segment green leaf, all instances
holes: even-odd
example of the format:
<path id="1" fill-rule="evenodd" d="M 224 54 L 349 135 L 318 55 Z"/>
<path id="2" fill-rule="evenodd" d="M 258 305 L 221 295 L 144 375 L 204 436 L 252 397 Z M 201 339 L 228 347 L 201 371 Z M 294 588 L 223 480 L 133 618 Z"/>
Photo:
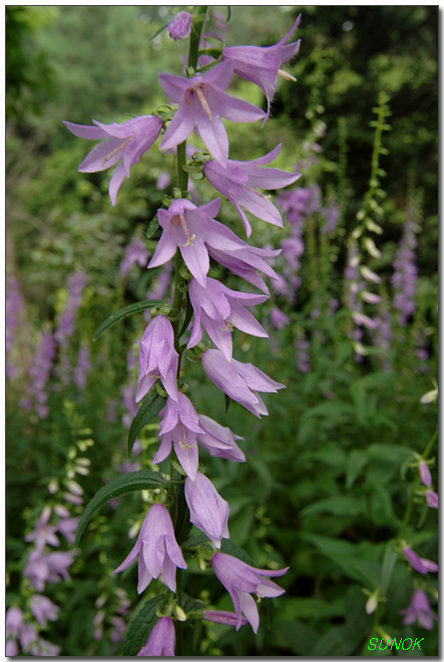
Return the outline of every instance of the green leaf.
<path id="1" fill-rule="evenodd" d="M 75 545 L 77 546 L 81 536 L 87 524 L 91 518 L 105 503 L 114 498 L 122 496 L 131 492 L 149 489 L 156 489 L 166 485 L 166 481 L 160 473 L 155 473 L 149 470 L 141 470 L 136 472 L 132 472 L 118 477 L 101 488 L 89 502 L 80 518 L 76 533 Z"/>
<path id="2" fill-rule="evenodd" d="M 346 467 L 346 489 L 350 490 L 354 483 L 356 479 L 360 474 L 367 462 L 367 458 L 365 452 L 361 450 L 354 449 L 350 451 L 350 452 L 347 458 Z"/>
<path id="3" fill-rule="evenodd" d="M 364 514 L 366 511 L 366 506 L 365 499 L 361 497 L 345 496 L 340 495 L 338 496 L 330 497 L 316 501 L 305 508 L 299 513 L 303 516 L 306 516 L 321 513 L 325 513 L 340 516 L 358 516 Z"/>
<path id="4" fill-rule="evenodd" d="M 106 331 L 120 321 L 133 314 L 138 313 L 155 306 L 163 305 L 164 302 L 160 300 L 148 300 L 134 303 L 114 313 L 105 320 L 97 330 L 93 337 L 93 341 L 95 341 Z"/>
<path id="5" fill-rule="evenodd" d="M 223 539 L 221 545 L 220 551 L 226 554 L 233 556 L 250 565 L 254 566 L 254 562 L 251 558 L 246 552 L 230 539 Z"/>
<path id="6" fill-rule="evenodd" d="M 393 541 L 389 541 L 387 545 L 383 560 L 381 574 L 381 579 L 380 588 L 382 597 L 385 597 L 387 592 L 394 569 L 399 556 L 399 553 L 394 550 Z"/>
<path id="7" fill-rule="evenodd" d="M 165 405 L 166 399 L 159 394 L 155 389 L 152 389 L 143 401 L 136 415 L 131 424 L 128 436 L 128 445 L 127 443 L 128 456 L 131 456 L 133 446 L 138 436 L 142 430 L 161 410 Z"/>
<path id="8" fill-rule="evenodd" d="M 141 607 L 136 611 L 126 631 L 126 638 L 119 648 L 119 656 L 137 656 L 141 648 L 145 645 L 150 634 L 154 626 L 158 619 L 157 612 L 163 609 L 167 602 L 169 596 L 166 594 L 154 597 L 147 602 L 142 603 Z"/>

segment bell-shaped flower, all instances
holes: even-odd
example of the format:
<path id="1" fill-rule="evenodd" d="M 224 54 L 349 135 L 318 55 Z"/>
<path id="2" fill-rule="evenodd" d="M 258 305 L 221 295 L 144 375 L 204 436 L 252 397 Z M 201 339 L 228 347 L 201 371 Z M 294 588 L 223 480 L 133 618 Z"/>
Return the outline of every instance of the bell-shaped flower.
<path id="1" fill-rule="evenodd" d="M 424 575 L 430 572 L 438 572 L 438 564 L 428 559 L 420 558 L 414 550 L 407 546 L 405 546 L 402 550 L 404 556 L 410 565 L 418 572 Z"/>
<path id="2" fill-rule="evenodd" d="M 257 569 L 236 558 L 226 554 L 217 552 L 211 559 L 211 564 L 214 571 L 219 580 L 228 591 L 232 599 L 237 619 L 236 630 L 242 625 L 242 612 L 256 634 L 259 626 L 259 616 L 256 603 L 250 593 L 254 593 L 259 597 L 276 597 L 281 595 L 286 591 L 270 580 L 269 576 L 281 576 L 287 572 L 288 567 L 277 571 Z"/>
<path id="3" fill-rule="evenodd" d="M 167 28 L 169 33 L 174 40 L 175 41 L 186 38 L 188 37 L 191 31 L 193 19 L 191 13 L 184 11 L 178 13 L 170 23 L 168 23 Z"/>
<path id="4" fill-rule="evenodd" d="M 113 573 L 119 573 L 126 569 L 138 558 L 138 583 L 137 590 L 139 594 L 147 587 L 153 578 L 157 578 L 161 574 L 164 582 L 171 591 L 176 592 L 176 567 L 184 569 L 188 566 L 183 557 L 181 549 L 175 538 L 173 524 L 167 509 L 161 504 L 155 504 L 150 507 L 143 523 L 136 543 L 128 556 Z"/>
<path id="5" fill-rule="evenodd" d="M 265 114 L 262 110 L 243 100 L 230 96 L 224 91 L 228 86 L 231 80 L 233 72 L 233 66 L 231 62 L 225 61 L 204 74 L 198 74 L 188 79 L 172 74 L 159 74 L 159 81 L 164 91 L 171 101 L 178 104 L 178 108 L 167 128 L 160 145 L 160 149 L 170 149 L 176 147 L 187 139 L 194 129 L 198 132 L 212 156 L 224 165 L 227 163 L 229 148 L 228 137 L 221 117 L 236 122 L 250 122 L 265 118 Z"/>
<path id="6" fill-rule="evenodd" d="M 221 538 L 229 538 L 228 524 L 229 506 L 227 502 L 218 493 L 211 481 L 202 473 L 198 472 L 193 482 L 188 476 L 185 481 L 185 487 L 184 489 L 186 501 L 190 512 L 190 521 L 206 535 L 218 549 L 221 547 Z"/>
<path id="7" fill-rule="evenodd" d="M 41 627 L 45 628 L 48 621 L 57 621 L 60 608 L 44 595 L 34 594 L 30 599 L 30 608 L 33 615 L 40 625 Z"/>
<path id="8" fill-rule="evenodd" d="M 237 444 L 235 440 L 242 440 L 243 438 L 236 435 L 227 427 L 221 425 L 212 419 L 200 414 L 199 418 L 201 426 L 204 430 L 204 434 L 197 434 L 199 445 L 209 452 L 213 456 L 236 462 L 245 462 L 246 459 L 244 454 Z"/>
<path id="9" fill-rule="evenodd" d="M 76 124 L 67 121 L 63 122 L 73 134 L 79 137 L 94 140 L 108 138 L 105 142 L 95 146 L 80 165 L 78 171 L 87 173 L 102 171 L 117 165 L 110 182 L 109 193 L 112 204 L 115 205 L 117 194 L 124 178 L 130 176 L 130 168 L 139 161 L 141 155 L 151 147 L 159 135 L 163 125 L 162 121 L 158 116 L 146 115 L 127 120 L 121 124 L 112 123 L 107 125 L 93 120 L 94 127 Z"/>
<path id="10" fill-rule="evenodd" d="M 421 481 L 425 486 L 429 487 L 432 483 L 432 478 L 430 470 L 427 464 L 424 460 L 421 460 L 418 466 L 419 474 Z"/>
<path id="11" fill-rule="evenodd" d="M 178 246 L 187 267 L 202 287 L 206 285 L 206 278 L 209 268 L 209 248 L 230 252 L 240 250 L 246 244 L 225 226 L 214 219 L 220 209 L 220 199 L 216 199 L 204 205 L 198 207 L 188 200 L 182 199 L 175 199 L 167 210 L 159 209 L 158 214 L 159 225 L 164 229 L 148 268 L 158 267 L 171 259 L 174 255 Z"/>
<path id="12" fill-rule="evenodd" d="M 275 280 L 279 278 L 277 274 L 265 260 L 277 257 L 281 252 L 280 248 L 276 250 L 270 249 L 263 249 L 244 243 L 243 247 L 239 250 L 233 251 L 209 248 L 209 255 L 215 260 L 227 268 L 234 274 L 242 278 L 268 295 L 269 291 L 260 273 L 261 273 Z"/>
<path id="13" fill-rule="evenodd" d="M 426 491 L 426 500 L 428 507 L 438 509 L 439 498 L 437 493 L 430 489 Z"/>
<path id="14" fill-rule="evenodd" d="M 275 381 L 250 363 L 246 364 L 233 359 L 229 362 L 219 350 L 209 349 L 202 354 L 201 361 L 207 375 L 215 384 L 219 388 L 232 399 L 237 401 L 259 418 L 263 415 L 269 414 L 258 392 L 274 392 L 286 386 Z"/>
<path id="15" fill-rule="evenodd" d="M 431 631 L 434 625 L 433 621 L 438 619 L 434 612 L 432 611 L 426 594 L 423 589 L 418 589 L 413 592 L 410 605 L 406 609 L 399 611 L 400 614 L 405 616 L 403 623 L 405 625 L 410 625 L 417 622 L 419 626 Z"/>
<path id="16" fill-rule="evenodd" d="M 173 621 L 168 617 L 163 617 L 156 623 L 149 636 L 146 645 L 142 648 L 138 654 L 138 656 L 148 656 L 152 657 L 171 656 L 175 656 L 175 631 Z"/>
<path id="17" fill-rule="evenodd" d="M 159 435 L 162 439 L 159 449 L 153 460 L 153 464 L 161 463 L 170 453 L 172 443 L 178 459 L 186 474 L 194 481 L 198 467 L 198 444 L 196 435 L 204 433 L 198 416 L 190 400 L 183 393 L 179 392 L 177 402 L 169 397 L 166 402 L 163 419 L 162 418 Z"/>
<path id="18" fill-rule="evenodd" d="M 239 292 L 231 290 L 218 281 L 212 278 L 207 278 L 206 286 L 202 287 L 195 279 L 190 280 L 189 290 L 190 300 L 195 313 L 193 326 L 188 348 L 194 347 L 201 341 L 204 329 L 214 343 L 222 352 L 228 361 L 232 359 L 232 329 L 236 327 L 248 334 L 260 337 L 268 337 L 267 332 L 245 307 L 259 304 L 267 300 L 268 296 Z"/>
<path id="19" fill-rule="evenodd" d="M 286 44 L 298 26 L 300 19 L 299 15 L 288 33 L 278 42 L 271 46 L 263 47 L 251 45 L 234 46 L 225 48 L 223 52 L 222 61 L 232 62 L 236 74 L 260 87 L 266 96 L 268 108 L 263 124 L 269 118 L 270 106 L 277 87 L 278 74 L 295 81 L 293 77 L 280 70 L 281 66 L 297 54 L 300 46 L 300 40 Z"/>
<path id="20" fill-rule="evenodd" d="M 34 530 L 25 536 L 25 541 L 29 542 L 34 541 L 36 550 L 42 551 L 46 544 L 53 546 L 59 546 L 60 542 L 55 534 L 57 530 L 56 526 L 49 525 L 49 521 L 51 516 L 51 508 L 47 504 L 43 509 L 39 519 L 35 525 Z"/>
<path id="21" fill-rule="evenodd" d="M 213 622 L 220 624 L 234 626 L 237 624 L 237 617 L 235 613 L 226 611 L 218 610 L 204 610 L 203 614 L 203 618 L 208 621 Z M 243 617 L 241 617 L 241 625 L 247 624 L 247 620 Z"/>
<path id="22" fill-rule="evenodd" d="M 264 156 L 254 160 L 245 162 L 232 160 L 228 160 L 225 167 L 216 161 L 212 160 L 207 162 L 203 168 L 203 172 L 214 188 L 225 196 L 232 203 L 243 222 L 247 236 L 251 235 L 251 226 L 244 209 L 260 219 L 279 227 L 283 227 L 282 217 L 279 211 L 269 198 L 255 189 L 275 190 L 285 187 L 293 183 L 300 177 L 300 173 L 290 173 L 275 168 L 261 167 L 277 158 L 281 149 L 280 143 L 274 149 Z"/>
<path id="23" fill-rule="evenodd" d="M 156 315 L 149 323 L 145 330 L 140 343 L 139 364 L 140 365 L 138 385 L 135 401 L 139 402 L 152 387 L 159 377 L 165 389 L 170 397 L 177 401 L 177 385 L 178 354 L 174 347 L 174 333 L 171 323 L 165 315 Z"/>

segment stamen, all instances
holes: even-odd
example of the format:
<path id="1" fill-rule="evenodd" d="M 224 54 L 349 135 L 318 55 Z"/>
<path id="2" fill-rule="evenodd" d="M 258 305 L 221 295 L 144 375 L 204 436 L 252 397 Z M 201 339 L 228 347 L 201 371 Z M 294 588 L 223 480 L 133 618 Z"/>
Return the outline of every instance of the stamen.
<path id="1" fill-rule="evenodd" d="M 132 141 L 134 136 L 131 136 L 127 139 L 120 145 L 116 148 L 109 154 L 105 157 L 103 159 L 101 163 L 102 167 L 107 162 L 116 154 L 122 150 L 124 150 L 128 144 Z"/>
<path id="2" fill-rule="evenodd" d="M 188 452 L 189 448 L 191 448 L 196 445 L 196 444 L 195 440 L 192 444 L 189 444 L 186 436 L 185 429 L 185 428 L 181 421 L 180 424 L 182 431 L 182 441 L 179 441 L 179 443 L 180 447 Z"/>
<path id="3" fill-rule="evenodd" d="M 211 109 L 206 98 L 209 93 L 209 89 L 208 85 L 202 83 L 198 85 L 194 86 L 187 91 L 186 99 L 187 103 L 192 103 L 193 99 L 197 99 L 201 105 L 211 122 L 213 118 Z"/>
<path id="4" fill-rule="evenodd" d="M 244 188 L 256 194 L 265 200 L 269 200 L 271 197 L 271 195 L 266 195 L 255 189 L 247 186 L 244 186 Z"/>
<path id="5" fill-rule="evenodd" d="M 193 245 L 193 241 L 196 237 L 196 234 L 191 235 L 187 226 L 186 220 L 184 214 L 174 214 L 170 219 L 171 223 L 177 227 L 182 226 L 183 229 L 187 238 L 187 240 L 183 247 L 187 247 L 189 245 Z"/>
<path id="6" fill-rule="evenodd" d="M 231 321 L 227 319 L 223 320 L 225 321 L 225 326 L 223 327 L 219 326 L 219 329 L 222 331 L 229 330 L 231 333 L 235 325 L 234 318 L 232 318 Z"/>

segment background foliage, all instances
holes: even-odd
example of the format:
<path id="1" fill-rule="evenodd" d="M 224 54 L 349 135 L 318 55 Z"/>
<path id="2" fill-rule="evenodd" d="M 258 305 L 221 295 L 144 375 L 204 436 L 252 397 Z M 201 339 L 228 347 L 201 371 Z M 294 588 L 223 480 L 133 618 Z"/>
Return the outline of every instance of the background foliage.
<path id="1" fill-rule="evenodd" d="M 226 43 L 275 44 L 301 10 L 301 52 L 288 68 L 299 82 L 280 84 L 266 133 L 257 126 L 228 126 L 233 158 L 252 159 L 283 142 L 278 167 L 292 169 L 298 164 L 303 175 L 294 188 L 318 185 L 323 202 L 340 205 L 338 231 L 322 244 L 321 215 L 304 227 L 306 250 L 301 259 L 301 286 L 293 305 L 276 293 L 260 313 L 271 334 L 271 342 L 237 336 L 237 359 L 254 363 L 288 388 L 266 402 L 271 416 L 259 422 L 234 402 L 225 415 L 223 396 L 204 379 L 200 366 L 187 362 L 187 382 L 199 409 L 245 437 L 246 465 L 233 465 L 204 457 L 217 489 L 230 504 L 230 537 L 248 553 L 257 567 L 291 567 L 281 582 L 287 592 L 280 600 L 262 602 L 260 634 L 213 625 L 202 632 L 196 627 L 187 645 L 204 655 L 367 655 L 374 617 L 365 613 L 366 593 L 377 586 L 387 541 L 398 536 L 416 469 L 405 465 L 425 448 L 436 427 L 436 404 L 419 404 L 437 374 L 437 7 L 261 7 L 260 12 L 233 6 Z M 65 130 L 61 120 L 87 124 L 94 118 L 107 123 L 150 112 L 164 101 L 156 78 L 159 71 L 180 72 L 183 47 L 162 33 L 150 42 L 149 37 L 174 15 L 173 7 L 109 6 L 6 7 L 7 68 L 7 278 L 19 281 L 24 303 L 11 355 L 18 372 L 7 384 L 7 509 L 8 605 L 21 600 L 21 575 L 30 546 L 24 540 L 48 498 L 48 482 L 64 477 L 73 446 L 92 462 L 89 475 L 80 479 L 86 502 L 125 462 L 127 402 L 122 396 L 122 386 L 134 389 L 137 373 L 128 370 L 127 357 L 144 330 L 143 315 L 127 318 L 92 345 L 93 332 L 112 311 L 144 298 L 159 274 L 136 265 L 126 277 L 118 273 L 126 245 L 138 237 L 152 253 L 155 240 L 146 238 L 146 227 L 163 200 L 155 185 L 164 170 L 174 176 L 171 156 L 149 150 L 123 185 L 115 209 L 107 196 L 109 173 L 79 174 L 76 169 L 89 147 Z M 376 238 L 381 255 L 368 263 L 384 279 L 380 291 L 393 313 L 392 267 L 412 195 L 416 202 L 418 280 L 415 311 L 405 328 L 394 325 L 390 350 L 374 345 L 359 364 L 349 337 L 350 315 L 344 300 L 347 250 L 368 186 L 375 127 L 370 126 L 381 90 L 389 94 L 391 131 L 384 134 L 382 198 L 378 220 L 384 232 Z M 137 604 L 134 573 L 113 578 L 110 573 L 129 552 L 128 529 L 136 524 L 143 507 L 141 494 L 124 497 L 116 508 L 104 507 L 85 534 L 68 582 L 49 586 L 49 596 L 64 607 L 48 638 L 70 656 L 119 654 L 111 638 L 119 588 L 123 585 L 133 606 Z M 56 356 L 48 386 L 49 414 L 45 419 L 21 408 L 41 331 L 56 329 L 68 297 L 68 278 L 80 270 L 88 277 L 66 356 L 73 369 L 83 343 L 89 347 L 91 368 L 84 388 L 62 378 L 62 355 Z M 409 565 L 399 561 L 389 587 L 381 626 L 393 636 L 424 636 L 423 655 L 437 654 L 437 633 L 403 625 L 398 611 L 407 607 L 415 578 Z M 417 503 L 407 532 L 424 557 L 437 560 L 437 512 Z M 191 594 L 220 608 L 231 608 L 229 598 L 212 574 L 193 566 Z M 254 222 L 255 241 L 278 246 L 278 231 Z M 296 340 L 307 338 L 310 372 L 298 372 Z M 257 104 L 264 103 L 260 92 L 242 80 L 234 93 Z M 280 330 L 270 326 L 269 315 L 277 305 L 292 321 Z M 147 426 L 140 440 L 150 458 L 156 445 L 155 427 Z M 227 202 L 222 202 L 222 220 L 239 233 L 238 220 Z M 94 636 L 100 596 L 106 596 L 103 634 Z M 212 194 L 205 183 L 194 182 L 203 202 Z M 316 273 L 324 273 L 323 288 L 312 285 Z M 327 307 L 332 297 L 341 302 L 336 312 Z M 309 148 L 314 142 L 323 146 L 316 158 Z M 428 587 L 436 590 L 436 580 L 427 578 Z M 418 337 L 426 353 L 418 356 Z M 85 439 L 94 441 L 79 451 Z"/>

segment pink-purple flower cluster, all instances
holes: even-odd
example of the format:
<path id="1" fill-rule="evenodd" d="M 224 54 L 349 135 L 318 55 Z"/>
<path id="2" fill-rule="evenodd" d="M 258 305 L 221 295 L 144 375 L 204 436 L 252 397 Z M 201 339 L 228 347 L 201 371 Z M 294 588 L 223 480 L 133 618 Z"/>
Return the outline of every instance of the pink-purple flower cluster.
<path id="1" fill-rule="evenodd" d="M 405 327 L 416 308 L 415 296 L 416 292 L 417 271 L 416 262 L 416 254 L 417 240 L 416 238 L 417 226 L 413 218 L 409 215 L 403 229 L 403 234 L 394 261 L 394 271 L 391 280 L 394 290 L 393 306 L 398 312 L 397 320 L 400 326 Z"/>
<path id="2" fill-rule="evenodd" d="M 155 466 L 170 456 L 173 449 L 184 475 L 183 492 L 191 523 L 203 532 L 216 549 L 220 549 L 223 538 L 229 538 L 229 506 L 200 468 L 199 452 L 202 447 L 212 455 L 236 462 L 247 459 L 235 441 L 239 439 L 230 429 L 203 415 L 199 415 L 179 382 L 181 358 L 187 348 L 200 358 L 203 371 L 220 390 L 258 417 L 269 414 L 260 394 L 274 392 L 285 387 L 253 365 L 234 358 L 236 329 L 255 336 L 267 337 L 267 333 L 249 310 L 269 298 L 264 277 L 278 278 L 267 261 L 281 252 L 249 245 L 217 219 L 222 203 L 218 197 L 199 206 L 178 188 L 174 198 L 165 208 L 158 209 L 157 217 L 162 233 L 147 268 L 169 265 L 175 256 L 183 283 L 175 289 L 174 303 L 154 311 L 140 342 L 139 373 L 136 402 L 148 397 L 155 389 L 165 397 L 159 432 L 160 444 L 152 462 Z M 229 158 L 230 147 L 225 120 L 241 123 L 268 119 L 281 67 L 299 51 L 299 41 L 288 43 L 299 22 L 299 17 L 288 33 L 275 45 L 266 47 L 244 46 L 224 48 L 219 59 L 206 58 L 204 67 L 199 69 L 197 60 L 187 69 L 188 77 L 161 73 L 158 79 L 170 103 L 178 105 L 174 114 L 165 121 L 154 115 L 135 118 L 120 125 L 104 125 L 94 120 L 94 127 L 64 122 L 74 135 L 90 139 L 107 138 L 93 149 L 78 169 L 82 172 L 97 172 L 116 165 L 110 184 L 110 200 L 115 204 L 118 190 L 131 168 L 162 133 L 160 149 L 186 154 L 185 142 L 195 131 L 211 157 L 203 156 L 203 174 L 214 189 L 229 200 L 239 215 L 248 238 L 253 229 L 246 212 L 277 227 L 284 226 L 280 211 L 262 191 L 276 190 L 294 183 L 301 175 L 267 167 L 280 153 L 281 145 L 253 161 L 237 161 Z M 165 499 L 160 495 L 146 513 L 136 544 L 115 572 L 122 572 L 138 559 L 138 593 L 144 591 L 153 579 L 160 578 L 170 591 L 176 592 L 176 571 L 187 567 Z M 267 578 L 282 575 L 288 570 L 258 570 L 234 557 L 218 552 L 211 559 L 212 568 L 233 599 L 235 614 L 207 611 L 207 619 L 239 626 L 248 621 L 256 633 L 259 625 L 259 615 L 252 594 L 262 597 L 276 597 L 285 591 Z M 172 618 L 165 616 L 158 620 L 139 656 L 174 655 L 175 632 Z M 259 86 L 267 97 L 267 112 L 226 92 L 235 74 Z M 230 289 L 209 275 L 211 259 L 260 290 L 263 294 L 254 294 Z M 167 26 L 173 40 L 182 39 L 197 30 L 189 13 L 181 12 Z M 120 267 L 124 276 L 133 263 L 146 261 L 143 246 L 131 247 Z M 191 314 L 182 330 L 178 321 L 186 304 Z M 304 246 L 288 248 L 294 264 Z M 215 347 L 201 346 L 205 332 Z M 188 330 L 189 340 L 181 343 L 179 336 Z M 183 189 L 183 178 L 179 175 L 179 185 Z"/>

